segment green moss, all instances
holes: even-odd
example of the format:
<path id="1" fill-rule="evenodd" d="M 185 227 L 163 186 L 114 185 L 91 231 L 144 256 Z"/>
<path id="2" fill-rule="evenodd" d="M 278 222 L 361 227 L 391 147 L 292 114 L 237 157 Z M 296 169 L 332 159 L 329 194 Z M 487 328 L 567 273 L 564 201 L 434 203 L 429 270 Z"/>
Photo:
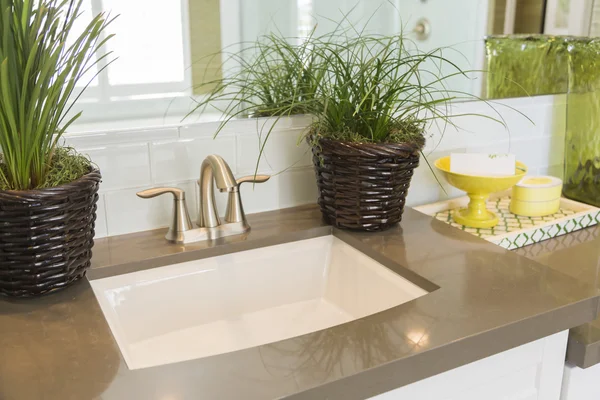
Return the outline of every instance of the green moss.
<path id="1" fill-rule="evenodd" d="M 93 166 L 92 162 L 86 157 L 76 152 L 73 148 L 67 147 L 57 147 L 54 152 L 50 166 L 44 183 L 38 186 L 37 189 L 55 187 L 72 182 L 89 173 Z M 11 190 L 7 183 L 0 179 L 0 190 Z M 7 169 L 0 153 L 0 169 L 7 174 Z"/>
<path id="2" fill-rule="evenodd" d="M 310 134 L 314 135 L 316 140 L 320 137 L 339 141 L 358 143 L 407 143 L 412 144 L 421 149 L 425 146 L 425 126 L 417 121 L 409 120 L 394 120 L 390 125 L 390 129 L 387 136 L 382 140 L 372 140 L 369 135 L 365 133 L 357 132 L 350 127 L 346 126 L 340 131 L 333 132 L 324 127 L 318 122 L 313 125 L 310 130 Z"/>

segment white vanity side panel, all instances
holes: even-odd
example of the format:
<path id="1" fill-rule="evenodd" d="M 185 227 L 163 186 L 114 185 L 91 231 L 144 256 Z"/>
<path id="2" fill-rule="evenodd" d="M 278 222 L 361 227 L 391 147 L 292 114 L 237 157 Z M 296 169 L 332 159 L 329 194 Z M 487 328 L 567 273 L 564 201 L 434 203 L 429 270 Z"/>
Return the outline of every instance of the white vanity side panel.
<path id="1" fill-rule="evenodd" d="M 556 334 L 509 350 L 386 393 L 373 397 L 372 400 L 404 400 L 408 399 L 425 400 L 560 400 L 561 384 L 568 334 L 568 330 Z M 568 400 L 580 400 L 578 397 Z"/>
<path id="2" fill-rule="evenodd" d="M 567 364 L 564 368 L 564 372 L 562 384 L 562 391 L 560 400 L 596 400 L 600 399 L 600 363 L 589 368 L 585 369 L 575 366 Z"/>

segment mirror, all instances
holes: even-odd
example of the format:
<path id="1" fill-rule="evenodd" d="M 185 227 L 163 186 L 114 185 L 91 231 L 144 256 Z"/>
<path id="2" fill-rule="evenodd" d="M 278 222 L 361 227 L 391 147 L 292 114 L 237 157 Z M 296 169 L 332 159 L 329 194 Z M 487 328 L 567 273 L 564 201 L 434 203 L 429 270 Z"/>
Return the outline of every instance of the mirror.
<path id="1" fill-rule="evenodd" d="M 377 34 L 395 34 L 402 31 L 422 52 L 445 46 L 444 56 L 464 70 L 477 71 L 492 70 L 492 75 L 481 72 L 470 72 L 468 79 L 458 76 L 448 81 L 450 89 L 487 98 L 517 97 L 565 92 L 568 68 L 565 58 L 567 42 L 558 46 L 553 38 L 540 38 L 534 35 L 600 36 L 600 0 L 169 0 L 83 0 L 83 18 L 79 29 L 83 29 L 87 18 L 102 11 L 118 16 L 109 30 L 117 35 L 109 41 L 106 51 L 114 51 L 100 66 L 117 59 L 102 71 L 90 71 L 90 75 L 98 74 L 82 97 L 85 120 L 92 121 L 154 117 L 165 114 L 179 116 L 188 112 L 190 107 L 189 94 L 204 95 L 198 87 L 201 83 L 223 76 L 223 71 L 235 67 L 233 61 L 210 56 L 223 50 L 231 53 L 256 40 L 259 36 L 273 32 L 292 38 L 305 38 L 316 25 L 316 35 L 331 31 L 346 14 L 350 22 Z M 538 83 L 546 84 L 563 79 L 552 87 L 536 87 Z M 504 35 L 528 35 L 514 39 Z"/>
<path id="2" fill-rule="evenodd" d="M 552 36 L 595 36 L 600 34 L 600 1 L 588 0 L 389 0 L 221 0 L 219 5 L 217 0 L 212 3 L 220 9 L 222 46 L 229 48 L 240 41 L 252 42 L 262 35 L 275 32 L 289 38 L 301 38 L 309 34 L 316 25 L 316 35 L 334 30 L 338 22 L 346 17 L 353 25 L 377 34 L 389 34 L 403 31 L 422 52 L 441 47 L 449 48 L 444 54 L 464 70 L 472 71 L 467 79 L 452 79 L 450 85 L 452 89 L 487 98 L 518 97 L 566 92 L 568 79 L 567 48 L 571 43 L 581 43 L 581 39 L 561 40 Z M 198 43 L 192 42 L 192 59 L 197 59 L 211 50 L 217 52 L 216 43 L 212 41 L 212 49 L 208 49 L 206 41 Z M 216 31 L 215 7 L 206 24 L 191 23 L 192 32 L 199 29 Z M 193 64 L 194 82 L 199 81 L 200 71 L 206 71 L 206 65 Z M 209 1 L 203 1 L 201 14 L 205 14 Z M 215 64 L 213 71 L 221 72 Z"/>

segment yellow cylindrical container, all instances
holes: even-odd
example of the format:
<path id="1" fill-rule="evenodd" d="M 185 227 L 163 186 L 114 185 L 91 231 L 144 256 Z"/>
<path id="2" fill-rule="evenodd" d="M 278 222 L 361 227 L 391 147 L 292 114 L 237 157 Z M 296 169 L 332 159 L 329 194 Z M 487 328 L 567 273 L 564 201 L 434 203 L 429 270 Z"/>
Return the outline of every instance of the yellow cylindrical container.
<path id="1" fill-rule="evenodd" d="M 510 208 L 511 213 L 522 216 L 536 217 L 550 215 L 559 211 L 563 183 L 561 179 L 548 176 L 540 176 L 538 177 L 526 177 L 513 187 L 512 192 Z"/>

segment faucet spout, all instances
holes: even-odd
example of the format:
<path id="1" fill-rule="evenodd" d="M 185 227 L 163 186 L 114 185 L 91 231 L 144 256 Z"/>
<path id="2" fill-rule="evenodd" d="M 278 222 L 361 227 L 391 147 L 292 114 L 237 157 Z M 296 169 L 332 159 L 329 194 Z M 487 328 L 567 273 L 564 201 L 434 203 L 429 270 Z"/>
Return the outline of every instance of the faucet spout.
<path id="1" fill-rule="evenodd" d="M 217 155 L 210 155 L 203 161 L 200 171 L 200 179 L 198 183 L 200 190 L 200 201 L 197 225 L 200 227 L 212 228 L 221 225 L 216 206 L 214 187 L 213 180 L 218 188 L 221 192 L 227 191 L 231 192 L 237 190 L 238 186 L 230 168 L 223 158 Z"/>
<path id="2" fill-rule="evenodd" d="M 211 177 L 214 176 L 215 182 L 220 191 L 229 191 L 237 186 L 236 180 L 229 166 L 223 158 L 217 155 L 209 155 L 203 162 L 201 168 L 201 179 L 205 178 L 205 174 L 211 174 Z"/>

